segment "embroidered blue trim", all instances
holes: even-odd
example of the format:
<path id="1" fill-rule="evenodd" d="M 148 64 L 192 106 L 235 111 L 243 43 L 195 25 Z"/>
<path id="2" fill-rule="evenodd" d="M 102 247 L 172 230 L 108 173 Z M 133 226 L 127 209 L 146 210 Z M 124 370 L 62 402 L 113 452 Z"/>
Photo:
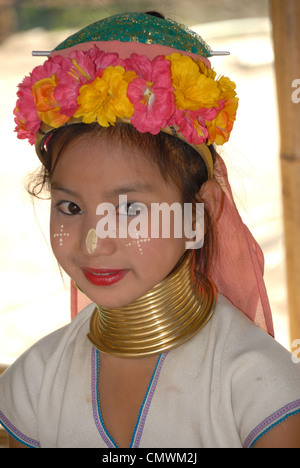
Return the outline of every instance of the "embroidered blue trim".
<path id="1" fill-rule="evenodd" d="M 103 420 L 100 405 L 98 388 L 99 380 L 99 351 L 93 347 L 92 352 L 92 400 L 94 420 L 99 433 L 102 439 L 108 448 L 118 448 L 118 446 L 109 432 L 106 428 Z M 155 390 L 159 377 L 161 369 L 167 353 L 162 353 L 159 357 L 157 362 L 149 384 L 142 404 L 139 413 L 130 444 L 128 448 L 138 448 L 140 442 L 148 412 Z"/>
<path id="2" fill-rule="evenodd" d="M 273 428 L 281 423 L 290 417 L 299 413 L 300 413 L 300 399 L 290 403 L 274 413 L 263 421 L 249 434 L 244 443 L 244 448 L 252 448 L 261 437 L 267 433 Z"/>
<path id="3" fill-rule="evenodd" d="M 34 439 L 32 439 L 27 436 L 20 431 L 8 420 L 4 414 L 0 410 L 0 418 L 1 424 L 8 433 L 16 440 L 22 444 L 30 448 L 40 448 L 40 443 Z"/>
<path id="4" fill-rule="evenodd" d="M 101 412 L 99 397 L 98 387 L 99 377 L 99 355 L 98 350 L 93 347 L 92 350 L 92 399 L 94 420 L 97 428 L 103 440 L 108 448 L 117 448 L 117 445 L 114 440 L 105 427 Z M 95 406 L 95 401 L 96 403 L 96 409 Z"/>
<path id="5" fill-rule="evenodd" d="M 132 439 L 129 448 L 138 448 L 142 435 L 147 415 L 153 398 L 156 387 L 160 374 L 164 361 L 168 353 L 164 353 L 159 355 L 155 368 L 148 386 L 147 391 L 140 409 L 136 424 L 133 433 Z"/>

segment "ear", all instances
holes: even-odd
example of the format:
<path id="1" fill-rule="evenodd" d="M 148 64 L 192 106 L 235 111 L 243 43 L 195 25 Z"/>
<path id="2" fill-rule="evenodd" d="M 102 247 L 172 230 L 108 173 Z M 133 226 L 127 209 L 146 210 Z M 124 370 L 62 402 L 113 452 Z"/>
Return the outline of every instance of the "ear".
<path id="1" fill-rule="evenodd" d="M 224 199 L 225 195 L 219 184 L 216 180 L 208 180 L 202 185 L 196 197 L 200 202 L 204 203 L 205 208 L 208 212 L 210 217 L 211 223 L 214 225 L 219 219 L 222 213 L 223 209 Z"/>

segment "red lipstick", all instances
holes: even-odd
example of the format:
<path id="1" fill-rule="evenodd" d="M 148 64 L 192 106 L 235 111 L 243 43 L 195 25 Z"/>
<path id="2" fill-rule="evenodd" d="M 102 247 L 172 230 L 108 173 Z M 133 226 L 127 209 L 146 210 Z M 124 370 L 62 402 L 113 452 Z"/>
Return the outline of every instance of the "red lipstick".
<path id="1" fill-rule="evenodd" d="M 127 274 L 128 270 L 124 270 L 117 269 L 119 270 L 105 269 L 95 269 L 90 268 L 86 269 L 82 269 L 83 273 L 87 280 L 92 284 L 98 286 L 109 286 L 116 283 L 122 279 Z"/>

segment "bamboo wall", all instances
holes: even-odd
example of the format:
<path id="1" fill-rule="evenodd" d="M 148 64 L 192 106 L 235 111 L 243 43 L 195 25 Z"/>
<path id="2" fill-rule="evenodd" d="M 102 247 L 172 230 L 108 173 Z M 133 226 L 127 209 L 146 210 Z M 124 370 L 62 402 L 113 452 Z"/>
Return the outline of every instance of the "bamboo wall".
<path id="1" fill-rule="evenodd" d="M 270 0 L 270 13 L 273 26 L 273 37 L 275 56 L 275 67 L 277 86 L 280 129 L 280 159 L 282 179 L 282 187 L 284 219 L 287 275 L 291 341 L 300 338 L 300 0 Z M 267 136 L 272 139 L 272 134 Z"/>

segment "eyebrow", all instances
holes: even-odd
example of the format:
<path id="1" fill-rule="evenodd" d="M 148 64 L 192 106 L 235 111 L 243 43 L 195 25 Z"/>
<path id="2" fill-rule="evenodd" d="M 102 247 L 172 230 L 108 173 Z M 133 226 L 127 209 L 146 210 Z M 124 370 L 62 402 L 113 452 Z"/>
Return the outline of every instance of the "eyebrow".
<path id="1" fill-rule="evenodd" d="M 117 187 L 111 190 L 104 193 L 104 198 L 112 198 L 119 195 L 130 193 L 140 192 L 144 193 L 153 191 L 154 189 L 153 185 L 145 183 L 146 184 L 136 183 L 131 183 Z M 80 195 L 76 192 L 55 182 L 53 182 L 51 186 L 51 190 L 61 191 L 73 196 L 77 196 Z"/>
<path id="2" fill-rule="evenodd" d="M 54 182 L 54 183 L 51 184 L 51 190 L 55 190 L 64 192 L 73 196 L 79 196 L 77 195 L 79 194 L 74 191 L 62 186 L 59 184 Z"/>
<path id="3" fill-rule="evenodd" d="M 142 192 L 142 193 L 149 192 L 153 191 L 154 189 L 153 185 L 145 183 L 146 184 L 139 183 L 135 182 L 137 183 L 131 183 L 117 187 L 105 193 L 104 195 L 108 198 L 120 195 L 129 193 Z"/>

